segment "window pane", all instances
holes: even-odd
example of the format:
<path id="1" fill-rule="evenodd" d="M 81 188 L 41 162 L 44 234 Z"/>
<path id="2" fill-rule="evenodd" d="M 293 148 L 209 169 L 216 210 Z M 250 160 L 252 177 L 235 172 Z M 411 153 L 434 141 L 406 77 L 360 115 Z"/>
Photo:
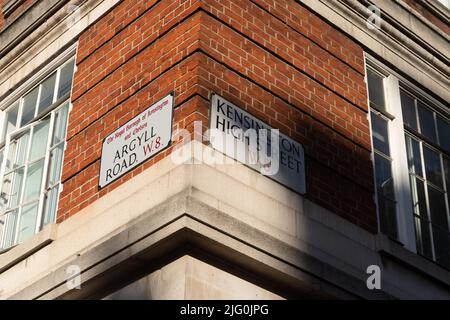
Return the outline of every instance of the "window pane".
<path id="1" fill-rule="evenodd" d="M 426 108 L 423 104 L 419 102 L 418 105 L 419 116 L 421 133 L 426 137 L 432 141 L 432 142 L 437 143 L 434 118 L 432 112 Z"/>
<path id="2" fill-rule="evenodd" d="M 378 203 L 380 218 L 380 228 L 383 233 L 394 239 L 397 239 L 397 232 L 396 209 L 396 203 L 390 200 L 383 197 L 378 197 Z"/>
<path id="3" fill-rule="evenodd" d="M 0 205 L 2 209 L 0 212 L 4 212 L 8 206 L 9 200 L 10 191 L 12 183 L 13 178 L 13 174 L 12 173 L 4 176 L 0 198 Z"/>
<path id="4" fill-rule="evenodd" d="M 0 150 L 0 168 L 3 163 L 4 157 L 4 152 L 5 150 L 4 149 Z"/>
<path id="5" fill-rule="evenodd" d="M 402 90 L 401 92 L 401 102 L 403 118 L 405 124 L 409 127 L 413 129 L 417 130 L 417 121 L 415 104 L 415 100 L 404 92 Z"/>
<path id="6" fill-rule="evenodd" d="M 437 186 L 443 189 L 443 177 L 441 169 L 440 157 L 438 153 L 432 150 L 425 146 L 423 148 L 425 165 L 426 175 L 427 180 L 431 182 Z"/>
<path id="7" fill-rule="evenodd" d="M 55 91 L 56 75 L 56 71 L 54 74 L 42 83 L 41 87 L 40 104 L 39 102 L 38 114 L 39 114 L 53 103 L 54 91 Z"/>
<path id="8" fill-rule="evenodd" d="M 424 182 L 416 178 L 412 177 L 411 176 L 411 180 L 412 196 L 414 213 L 420 217 L 428 220 L 428 216 L 427 209 L 425 191 Z"/>
<path id="9" fill-rule="evenodd" d="M 383 81 L 383 77 L 380 76 L 374 72 L 369 69 L 367 71 L 368 80 L 369 96 L 369 98 L 371 103 L 376 107 L 380 108 L 384 110 L 385 108 L 384 88 Z"/>
<path id="10" fill-rule="evenodd" d="M 372 132 L 374 148 L 379 151 L 386 155 L 390 155 L 388 136 L 388 122 L 382 118 L 373 113 L 372 114 Z"/>
<path id="11" fill-rule="evenodd" d="M 44 159 L 37 162 L 29 166 L 27 174 L 26 184 L 24 194 L 24 203 L 28 202 L 39 197 L 42 179 Z"/>
<path id="12" fill-rule="evenodd" d="M 18 212 L 19 211 L 15 210 L 7 214 L 5 236 L 4 247 L 6 248 L 10 247 L 15 244 L 14 243 L 16 224 L 17 224 Z"/>
<path id="13" fill-rule="evenodd" d="M 434 188 L 430 186 L 428 188 L 429 203 L 430 205 L 430 210 L 431 220 L 434 225 L 437 225 L 449 231 L 449 228 L 447 218 L 446 206 L 445 201 L 445 195 L 441 192 Z"/>
<path id="14" fill-rule="evenodd" d="M 61 175 L 62 161 L 63 155 L 64 149 L 63 151 L 64 144 L 59 144 L 56 148 L 52 150 L 50 155 L 50 159 L 49 178 L 47 183 L 47 187 L 52 186 L 55 184 L 59 182 Z"/>
<path id="15" fill-rule="evenodd" d="M 15 164 L 14 168 L 15 167 L 21 166 L 25 164 L 26 155 L 28 150 L 29 135 L 29 131 L 26 132 L 26 133 L 21 136 L 18 140 L 18 150 L 16 155 Z"/>
<path id="16" fill-rule="evenodd" d="M 391 169 L 391 165 L 390 161 L 376 154 L 375 155 L 376 182 L 377 184 L 378 195 L 385 197 L 392 200 L 395 200 L 394 193 L 392 175 Z"/>
<path id="17" fill-rule="evenodd" d="M 67 104 L 59 110 L 56 114 L 55 125 L 54 131 L 53 144 L 51 145 L 55 145 L 65 140 L 67 123 L 67 118 L 68 114 L 69 104 Z"/>
<path id="18" fill-rule="evenodd" d="M 0 215 L 0 249 L 3 249 L 2 245 L 1 247 L 1 242 L 3 235 L 4 232 L 6 227 L 6 216 L 4 215 Z"/>
<path id="19" fill-rule="evenodd" d="M 19 104 L 17 102 L 13 107 L 9 109 L 6 115 L 5 124 L 5 126 L 2 137 L 1 142 L 5 141 L 7 135 L 15 130 L 17 125 L 17 121 L 19 108 Z"/>
<path id="20" fill-rule="evenodd" d="M 438 129 L 439 136 L 440 146 L 448 152 L 450 152 L 450 124 L 440 117 L 437 117 L 437 121 Z"/>
<path id="21" fill-rule="evenodd" d="M 433 227 L 433 236 L 435 249 L 436 261 L 444 266 L 450 268 L 450 235 L 447 231 L 437 227 Z"/>
<path id="22" fill-rule="evenodd" d="M 416 244 L 418 253 L 430 259 L 432 259 L 432 248 L 430 232 L 430 225 L 426 220 L 415 217 Z"/>
<path id="23" fill-rule="evenodd" d="M 446 185 L 446 190 L 449 195 L 449 205 L 450 203 L 450 158 L 448 158 L 444 156 L 443 158 L 444 160 L 444 166 Z"/>
<path id="24" fill-rule="evenodd" d="M 38 202 L 33 204 L 29 205 L 23 207 L 20 221 L 19 232 L 18 243 L 22 242 L 26 240 L 33 235 L 34 235 L 35 231 L 37 217 L 38 209 Z"/>
<path id="25" fill-rule="evenodd" d="M 35 114 L 38 95 L 38 92 L 39 86 L 32 91 L 24 97 L 24 99 L 21 123 L 21 127 L 27 124 L 34 118 Z"/>
<path id="26" fill-rule="evenodd" d="M 62 97 L 66 94 L 70 92 L 72 84 L 73 75 L 74 69 L 74 61 L 71 61 L 65 66 L 61 69 L 60 81 L 59 85 L 58 94 L 58 99 Z"/>
<path id="27" fill-rule="evenodd" d="M 47 194 L 45 201 L 44 212 L 45 212 L 44 219 L 44 226 L 55 221 L 55 217 L 57 206 L 58 196 L 59 190 L 59 186 L 55 186 L 57 187 L 52 188 Z"/>
<path id="28" fill-rule="evenodd" d="M 32 142 L 30 156 L 30 162 L 44 157 L 47 149 L 48 136 L 49 130 L 50 118 L 48 117 L 34 127 L 33 137 Z"/>
<path id="29" fill-rule="evenodd" d="M 406 135 L 406 140 L 407 152 L 409 168 L 410 172 L 414 173 L 418 176 L 423 176 L 422 167 L 421 157 L 420 152 L 420 146 L 419 142 Z"/>
<path id="30" fill-rule="evenodd" d="M 19 204 L 24 176 L 24 167 L 17 169 L 13 174 L 13 185 L 11 190 L 11 194 L 10 194 L 8 207 L 10 208 L 14 208 Z"/>

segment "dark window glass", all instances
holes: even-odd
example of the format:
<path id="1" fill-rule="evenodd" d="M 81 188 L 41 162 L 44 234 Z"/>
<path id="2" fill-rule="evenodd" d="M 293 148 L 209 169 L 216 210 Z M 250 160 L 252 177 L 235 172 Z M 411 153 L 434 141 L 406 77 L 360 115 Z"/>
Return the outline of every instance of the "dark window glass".
<path id="1" fill-rule="evenodd" d="M 443 189 L 443 177 L 441 168 L 440 157 L 438 153 L 432 150 L 425 146 L 423 147 L 426 176 L 427 180 L 439 187 Z"/>
<path id="2" fill-rule="evenodd" d="M 445 199 L 445 195 L 441 192 L 433 187 L 429 186 L 428 191 L 430 207 L 431 220 L 434 225 L 438 225 L 446 230 L 449 228 L 447 218 Z"/>
<path id="3" fill-rule="evenodd" d="M 378 197 L 378 203 L 380 218 L 380 228 L 383 233 L 394 239 L 397 239 L 397 231 L 396 208 L 396 202 L 383 197 Z"/>
<path id="4" fill-rule="evenodd" d="M 435 251 L 436 261 L 440 264 L 450 269 L 450 235 L 446 229 L 442 229 L 438 227 L 433 227 L 433 236 Z"/>
<path id="5" fill-rule="evenodd" d="M 430 259 L 432 259 L 432 248 L 430 230 L 430 225 L 428 221 L 417 217 L 415 217 L 415 221 L 416 241 L 418 253 Z"/>
<path id="6" fill-rule="evenodd" d="M 40 101 L 39 105 L 38 114 L 39 114 L 53 103 L 54 94 L 56 79 L 56 73 L 55 73 L 41 84 L 41 90 Z"/>
<path id="7" fill-rule="evenodd" d="M 428 219 L 427 207 L 426 200 L 424 182 L 419 179 L 417 179 L 413 177 L 411 177 L 411 186 L 413 194 L 413 208 L 416 215 L 423 219 L 429 220 Z"/>
<path id="8" fill-rule="evenodd" d="M 450 203 L 450 158 L 444 157 L 444 166 L 446 185 L 446 190 L 449 195 L 449 205 Z"/>
<path id="9" fill-rule="evenodd" d="M 386 155 L 390 155 L 388 136 L 388 122 L 372 112 L 372 133 L 374 148 L 379 151 Z"/>
<path id="10" fill-rule="evenodd" d="M 74 68 L 74 61 L 70 62 L 61 69 L 60 81 L 58 91 L 58 99 L 62 97 L 66 94 L 70 92 L 72 84 Z"/>
<path id="11" fill-rule="evenodd" d="M 409 127 L 413 129 L 417 130 L 417 117 L 415 105 L 415 101 L 412 97 L 405 93 L 406 92 L 401 91 L 401 102 L 403 118 L 405 124 Z"/>
<path id="12" fill-rule="evenodd" d="M 432 142 L 437 143 L 436 134 L 435 122 L 434 121 L 433 113 L 428 109 L 421 103 L 419 101 L 418 105 L 419 117 L 421 133 L 426 137 L 432 141 Z"/>
<path id="13" fill-rule="evenodd" d="M 440 117 L 438 115 L 437 120 L 437 122 L 439 137 L 440 146 L 445 150 L 450 153 L 450 124 L 446 121 Z"/>
<path id="14" fill-rule="evenodd" d="M 21 127 L 29 123 L 34 118 L 35 114 L 38 95 L 39 87 L 36 87 L 36 88 L 25 96 L 24 99 L 21 123 Z"/>
<path id="15" fill-rule="evenodd" d="M 369 97 L 371 104 L 380 109 L 385 109 L 385 101 L 384 92 L 383 77 L 374 72 L 369 69 L 367 71 L 368 81 L 369 93 Z"/>
<path id="16" fill-rule="evenodd" d="M 406 140 L 407 152 L 409 168 L 410 172 L 422 177 L 423 176 L 420 149 L 420 143 L 414 139 L 408 136 L 406 136 Z"/>
<path id="17" fill-rule="evenodd" d="M 390 161 L 376 154 L 375 155 L 375 159 L 376 179 L 378 194 L 380 196 L 382 196 L 395 201 L 394 193 L 393 182 L 392 178 L 391 163 Z"/>

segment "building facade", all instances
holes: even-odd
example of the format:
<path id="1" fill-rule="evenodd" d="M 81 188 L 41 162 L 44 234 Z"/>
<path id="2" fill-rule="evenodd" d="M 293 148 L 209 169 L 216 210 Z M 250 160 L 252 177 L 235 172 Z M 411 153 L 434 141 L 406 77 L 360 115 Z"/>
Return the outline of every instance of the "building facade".
<path id="1" fill-rule="evenodd" d="M 0 2 L 0 190 L 0 299 L 450 299 L 450 5 L 447 0 L 276 0 L 4 0 Z M 252 163 L 227 149 L 221 137 L 247 148 L 256 142 L 255 155 L 267 146 L 273 147 L 269 163 Z M 268 143 L 259 132 L 269 132 L 271 139 Z"/>

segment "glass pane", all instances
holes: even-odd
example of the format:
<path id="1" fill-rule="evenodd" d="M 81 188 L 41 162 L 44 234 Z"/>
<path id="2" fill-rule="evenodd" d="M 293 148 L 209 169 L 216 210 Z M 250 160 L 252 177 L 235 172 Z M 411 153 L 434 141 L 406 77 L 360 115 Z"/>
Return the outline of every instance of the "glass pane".
<path id="1" fill-rule="evenodd" d="M 382 77 L 369 69 L 367 71 L 368 80 L 369 94 L 369 96 L 370 102 L 374 104 L 377 108 L 385 109 L 385 101 L 384 92 L 383 77 Z"/>
<path id="2" fill-rule="evenodd" d="M 63 154 L 63 150 L 64 144 L 59 144 L 56 148 L 52 150 L 50 155 L 50 159 L 49 178 L 47 183 L 47 187 L 52 186 L 57 183 L 59 183 L 59 182 L 61 175 L 62 162 Z"/>
<path id="3" fill-rule="evenodd" d="M 435 250 L 436 260 L 438 263 L 450 268 L 450 235 L 447 230 L 442 229 L 434 226 L 433 231 L 433 235 Z"/>
<path id="4" fill-rule="evenodd" d="M 53 142 L 52 146 L 53 145 L 55 145 L 65 140 L 66 134 L 67 122 L 67 118 L 68 114 L 69 104 L 67 104 L 61 108 L 56 114 L 55 123 Z"/>
<path id="5" fill-rule="evenodd" d="M 69 93 L 71 89 L 74 70 L 74 61 L 71 61 L 61 69 L 60 81 L 59 85 L 58 94 L 58 99 L 64 96 L 65 94 Z"/>
<path id="6" fill-rule="evenodd" d="M 5 141 L 7 135 L 15 130 L 17 126 L 17 121 L 19 108 L 19 104 L 17 102 L 16 105 L 15 105 L 8 110 L 6 114 L 5 125 L 2 137 L 1 142 Z"/>
<path id="7" fill-rule="evenodd" d="M 415 217 L 416 244 L 418 253 L 430 259 L 432 259 L 432 248 L 430 232 L 430 225 L 426 220 Z"/>
<path id="8" fill-rule="evenodd" d="M 10 145 L 9 146 L 8 153 L 6 161 L 6 171 L 8 171 L 12 168 L 15 158 L 15 154 L 17 146 L 17 141 L 11 141 Z"/>
<path id="9" fill-rule="evenodd" d="M 55 221 L 55 217 L 57 206 L 58 197 L 59 191 L 59 186 L 56 186 L 49 191 L 46 196 L 44 210 L 45 210 L 44 221 L 44 226 Z"/>
<path id="10" fill-rule="evenodd" d="M 414 213 L 418 216 L 424 219 L 428 219 L 425 191 L 424 182 L 420 180 L 413 177 L 411 177 L 411 182 L 412 196 Z"/>
<path id="11" fill-rule="evenodd" d="M 448 152 L 450 152 L 450 124 L 440 117 L 437 117 L 437 121 L 438 129 L 439 136 L 440 146 Z"/>
<path id="12" fill-rule="evenodd" d="M 10 247 L 14 244 L 15 232 L 18 215 L 18 210 L 13 210 L 15 211 L 10 212 L 7 214 L 5 236 L 4 247 L 6 248 Z"/>
<path id="13" fill-rule="evenodd" d="M 22 112 L 21 127 L 29 123 L 34 118 L 35 114 L 38 95 L 38 91 L 39 87 L 36 87 L 36 88 L 24 97 L 24 100 Z"/>
<path id="14" fill-rule="evenodd" d="M 426 176 L 427 180 L 431 182 L 437 186 L 443 189 L 443 177 L 441 169 L 440 157 L 438 153 L 432 150 L 425 146 L 423 148 Z"/>
<path id="15" fill-rule="evenodd" d="M 392 175 L 391 169 L 391 165 L 390 161 L 376 154 L 375 155 L 375 166 L 376 176 L 377 190 L 379 195 L 387 198 L 395 201 L 394 193 Z"/>
<path id="16" fill-rule="evenodd" d="M 421 103 L 419 101 L 418 105 L 418 108 L 420 125 L 421 133 L 426 137 L 432 141 L 432 142 L 437 143 L 436 134 L 435 122 L 434 121 L 433 113 L 429 110 Z"/>
<path id="17" fill-rule="evenodd" d="M 445 195 L 441 192 L 434 188 L 430 186 L 428 188 L 428 192 L 430 208 L 431 222 L 435 225 L 437 225 L 447 230 L 449 229 L 447 218 L 446 206 L 445 201 Z"/>
<path id="18" fill-rule="evenodd" d="M 8 206 L 9 202 L 9 196 L 13 178 L 13 174 L 12 173 L 4 176 L 0 198 L 0 207 L 2 208 L 1 213 L 5 211 Z"/>
<path id="19" fill-rule="evenodd" d="M 446 185 L 446 190 L 449 195 L 449 205 L 450 203 L 450 158 L 448 158 L 444 156 L 443 158 L 444 162 L 444 166 Z"/>
<path id="20" fill-rule="evenodd" d="M 380 228 L 383 233 L 387 235 L 393 239 L 397 239 L 397 231 L 396 208 L 396 203 L 390 200 L 383 197 L 378 197 L 378 203 L 380 218 Z"/>
<path id="21" fill-rule="evenodd" d="M 408 156 L 409 171 L 416 174 L 418 176 L 419 176 L 423 177 L 422 166 L 420 151 L 420 146 L 419 142 L 406 135 L 407 156 Z"/>
<path id="22" fill-rule="evenodd" d="M 29 135 L 29 131 L 28 131 L 22 135 L 18 140 L 18 148 L 15 161 L 14 163 L 14 167 L 21 166 L 25 164 L 25 161 L 28 149 Z"/>
<path id="23" fill-rule="evenodd" d="M 38 114 L 39 114 L 48 107 L 52 105 L 53 101 L 56 79 L 56 71 L 55 73 L 43 82 L 41 86 L 41 90 L 40 101 L 38 110 Z"/>
<path id="24" fill-rule="evenodd" d="M 50 118 L 48 117 L 42 121 L 37 124 L 34 128 L 33 136 L 30 155 L 30 162 L 44 157 L 47 149 L 48 136 L 49 130 Z"/>
<path id="25" fill-rule="evenodd" d="M 21 194 L 23 181 L 24 177 L 24 167 L 22 167 L 14 172 L 13 175 L 13 186 L 11 190 L 11 195 L 10 193 L 8 208 L 12 208 L 16 207 L 19 203 Z"/>
<path id="26" fill-rule="evenodd" d="M 19 229 L 18 242 L 20 243 L 26 240 L 35 234 L 35 230 L 38 210 L 38 202 L 33 204 L 29 205 L 23 207 L 21 216 Z"/>
<path id="27" fill-rule="evenodd" d="M 415 104 L 415 100 L 404 92 L 402 90 L 401 92 L 401 102 L 403 118 L 405 124 L 409 127 L 413 129 L 417 130 L 417 121 Z"/>
<path id="28" fill-rule="evenodd" d="M 0 249 L 4 249 L 3 245 L 2 247 L 1 244 L 3 243 L 1 243 L 4 231 L 5 231 L 6 225 L 6 216 L 4 215 L 0 215 L 0 245 Z"/>
<path id="29" fill-rule="evenodd" d="M 24 203 L 28 202 L 39 197 L 41 186 L 43 170 L 44 160 L 41 160 L 29 166 L 27 174 L 25 189 L 24 194 Z"/>
<path id="30" fill-rule="evenodd" d="M 382 118 L 373 113 L 372 114 L 372 132 L 374 148 L 379 151 L 386 155 L 390 155 L 389 147 L 388 134 L 388 122 Z"/>

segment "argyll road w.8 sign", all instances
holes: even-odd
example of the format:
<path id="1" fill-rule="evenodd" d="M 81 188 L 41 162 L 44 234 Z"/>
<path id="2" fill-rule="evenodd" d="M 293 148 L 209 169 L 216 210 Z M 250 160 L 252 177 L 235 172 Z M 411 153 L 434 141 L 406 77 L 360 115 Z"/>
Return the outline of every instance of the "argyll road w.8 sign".
<path id="1" fill-rule="evenodd" d="M 172 122 L 173 106 L 174 96 L 170 94 L 137 116 L 108 136 L 103 142 L 99 185 L 101 189 L 150 158 L 154 156 L 169 146 L 172 134 Z"/>

